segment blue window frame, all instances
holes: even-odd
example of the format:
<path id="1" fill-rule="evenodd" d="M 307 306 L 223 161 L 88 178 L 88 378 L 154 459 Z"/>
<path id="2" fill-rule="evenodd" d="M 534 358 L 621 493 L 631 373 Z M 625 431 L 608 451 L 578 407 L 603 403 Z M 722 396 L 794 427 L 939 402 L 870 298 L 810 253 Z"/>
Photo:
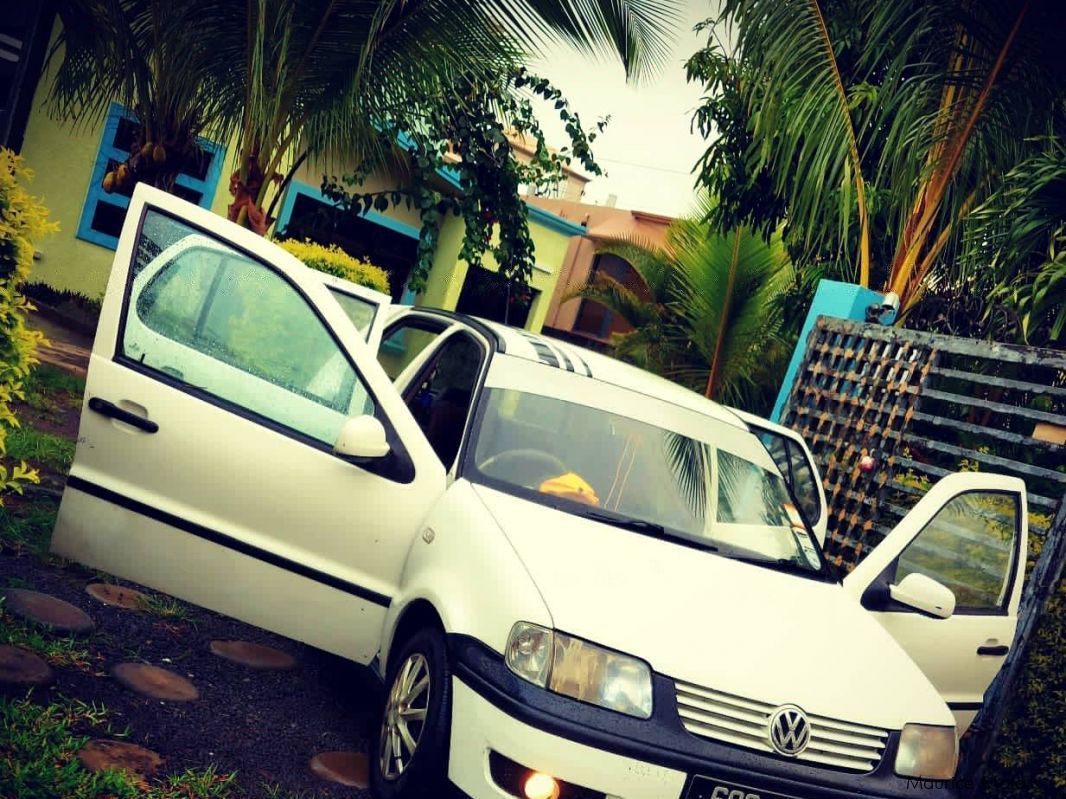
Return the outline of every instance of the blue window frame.
<path id="1" fill-rule="evenodd" d="M 326 205 L 335 205 L 319 189 L 294 179 L 287 188 L 276 223 L 276 230 L 284 232 L 292 217 L 298 198 L 302 196 Z M 361 212 L 362 217 L 411 239 L 418 240 L 420 234 L 418 228 L 378 212 L 372 209 L 366 209 Z M 403 305 L 413 305 L 417 294 L 405 285 L 399 303 Z"/>
<path id="2" fill-rule="evenodd" d="M 110 194 L 103 191 L 102 184 L 105 175 L 128 158 L 136 140 L 137 128 L 136 117 L 117 103 L 112 103 L 106 118 L 100 147 L 93 169 L 77 232 L 78 238 L 115 250 L 133 189 L 116 189 Z M 211 206 L 223 165 L 226 150 L 221 145 L 199 138 L 200 155 L 178 176 L 172 194 L 206 208 Z"/>

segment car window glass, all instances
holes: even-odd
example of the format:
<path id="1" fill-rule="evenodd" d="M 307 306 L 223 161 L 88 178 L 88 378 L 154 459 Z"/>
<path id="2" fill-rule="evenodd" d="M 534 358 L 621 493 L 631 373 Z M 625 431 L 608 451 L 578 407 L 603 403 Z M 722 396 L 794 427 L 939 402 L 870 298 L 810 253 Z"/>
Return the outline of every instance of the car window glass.
<path id="1" fill-rule="evenodd" d="M 786 438 L 779 434 L 768 431 L 762 431 L 758 436 L 773 459 L 786 480 L 790 480 L 789 469 L 789 461 L 788 444 Z"/>
<path id="2" fill-rule="evenodd" d="M 379 306 L 375 303 L 360 297 L 354 296 L 341 291 L 330 289 L 331 293 L 358 331 L 363 334 L 364 339 L 369 340 L 370 331 Z"/>
<path id="3" fill-rule="evenodd" d="M 402 323 L 392 329 L 383 337 L 378 350 L 378 358 L 379 362 L 390 379 L 395 380 L 403 371 L 420 353 L 440 336 L 442 329 L 421 329 L 421 322 L 413 321 L 407 324 Z"/>
<path id="4" fill-rule="evenodd" d="M 992 610 L 1005 607 L 1007 594 L 1014 568 L 1017 535 L 1018 498 L 1015 494 L 979 491 L 958 495 L 947 503 L 897 558 L 892 584 L 897 584 L 910 573 L 921 573 L 939 582 L 955 592 L 958 609 Z"/>
<path id="5" fill-rule="evenodd" d="M 760 439 L 775 462 L 795 496 L 808 522 L 813 525 L 819 521 L 821 514 L 820 498 L 813 471 L 805 453 L 799 445 L 782 434 L 767 430 L 759 431 Z"/>
<path id="6" fill-rule="evenodd" d="M 660 528 L 673 539 L 684 539 L 739 553 L 769 563 L 788 562 L 815 575 L 823 569 L 812 539 L 795 518 L 783 479 L 755 436 L 709 418 L 708 439 L 713 439 L 713 425 L 722 425 L 733 452 L 660 426 L 590 405 L 513 389 L 489 388 L 480 414 L 472 452 L 463 475 L 492 487 L 581 516 L 590 512 L 637 524 L 636 530 Z"/>
<path id="7" fill-rule="evenodd" d="M 790 501 L 781 477 L 768 471 L 760 466 L 723 450 L 718 450 L 718 491 L 717 518 L 719 522 L 735 524 L 783 526 L 792 527 L 786 508 Z"/>
<path id="8" fill-rule="evenodd" d="M 458 453 L 482 358 L 481 347 L 469 336 L 460 332 L 445 341 L 433 358 L 419 383 L 408 392 L 407 405 L 443 464 L 450 466 Z"/>
<path id="9" fill-rule="evenodd" d="M 130 297 L 121 344 L 122 354 L 143 366 L 332 446 L 346 417 L 375 411 L 366 388 L 336 341 L 297 289 L 271 268 L 161 213 L 147 212 L 130 281 Z"/>
<path id="10" fill-rule="evenodd" d="M 800 446 L 793 441 L 789 441 L 788 446 L 790 462 L 790 470 L 793 492 L 808 522 L 813 525 L 819 522 L 821 515 L 821 501 L 819 487 L 811 464 L 806 454 Z"/>

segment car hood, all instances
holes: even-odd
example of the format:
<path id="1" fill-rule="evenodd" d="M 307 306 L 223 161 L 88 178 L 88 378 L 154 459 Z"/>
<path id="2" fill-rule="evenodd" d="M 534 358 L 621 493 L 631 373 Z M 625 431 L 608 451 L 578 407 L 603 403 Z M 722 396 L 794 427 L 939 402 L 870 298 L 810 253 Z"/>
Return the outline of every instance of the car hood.
<path id="1" fill-rule="evenodd" d="M 772 704 L 794 704 L 813 714 L 897 730 L 909 722 L 952 725 L 955 720 L 938 692 L 890 635 L 838 584 L 821 582 L 741 562 L 586 519 L 479 485 L 474 488 L 521 558 L 548 606 L 555 628 L 646 660 L 657 673 L 716 690 Z"/>

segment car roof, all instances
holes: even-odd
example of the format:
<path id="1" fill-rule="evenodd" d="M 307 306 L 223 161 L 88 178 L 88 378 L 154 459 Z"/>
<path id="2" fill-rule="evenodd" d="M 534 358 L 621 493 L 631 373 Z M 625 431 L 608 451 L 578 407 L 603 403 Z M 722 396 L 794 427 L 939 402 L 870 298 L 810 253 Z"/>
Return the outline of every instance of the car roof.
<path id="1" fill-rule="evenodd" d="M 495 336 L 498 353 L 506 357 L 513 357 L 558 368 L 588 378 L 657 398 L 667 402 L 714 418 L 745 430 L 748 426 L 729 409 L 669 380 L 601 353 L 550 337 L 485 319 L 444 312 L 459 321 L 470 320 L 488 329 Z"/>

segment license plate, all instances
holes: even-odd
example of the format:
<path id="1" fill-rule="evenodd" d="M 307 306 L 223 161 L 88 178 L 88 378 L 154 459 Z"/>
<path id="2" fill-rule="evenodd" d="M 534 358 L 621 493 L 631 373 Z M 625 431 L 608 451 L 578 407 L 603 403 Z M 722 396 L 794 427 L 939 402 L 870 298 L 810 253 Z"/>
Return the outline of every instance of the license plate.
<path id="1" fill-rule="evenodd" d="M 728 781 L 706 776 L 693 776 L 690 781 L 683 799 L 797 799 L 793 796 L 787 795 L 776 792 L 751 787 Z"/>

